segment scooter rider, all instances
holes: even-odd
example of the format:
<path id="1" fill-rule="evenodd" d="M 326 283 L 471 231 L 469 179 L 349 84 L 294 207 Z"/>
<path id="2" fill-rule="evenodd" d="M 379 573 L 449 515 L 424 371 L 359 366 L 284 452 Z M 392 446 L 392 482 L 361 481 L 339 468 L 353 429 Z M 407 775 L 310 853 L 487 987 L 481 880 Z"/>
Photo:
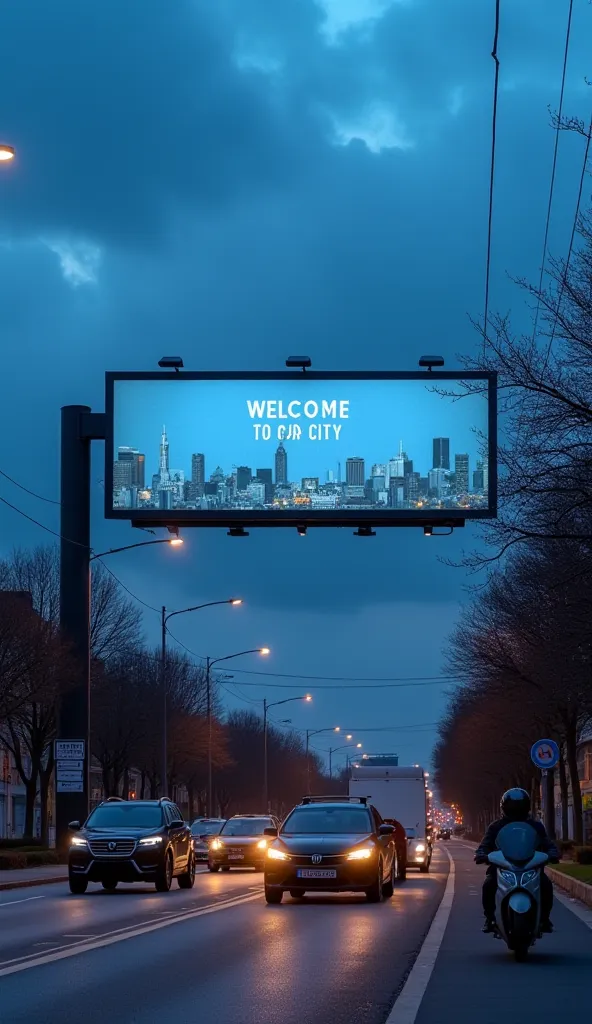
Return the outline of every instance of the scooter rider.
<path id="1" fill-rule="evenodd" d="M 475 863 L 482 864 L 487 863 L 488 855 L 496 850 L 496 839 L 502 828 L 511 822 L 527 821 L 539 835 L 539 850 L 547 854 L 551 863 L 558 863 L 560 856 L 557 847 L 547 834 L 543 823 L 530 816 L 531 800 L 526 790 L 519 788 L 512 788 L 505 792 L 501 799 L 500 806 L 502 817 L 491 823 L 475 855 Z M 495 904 L 497 885 L 497 870 L 494 865 L 489 865 L 483 885 L 482 894 L 483 909 L 485 917 L 484 932 L 493 932 L 495 925 Z M 551 881 L 542 870 L 541 875 L 541 931 L 552 932 L 553 928 L 550 918 L 553 901 L 553 889 Z"/>

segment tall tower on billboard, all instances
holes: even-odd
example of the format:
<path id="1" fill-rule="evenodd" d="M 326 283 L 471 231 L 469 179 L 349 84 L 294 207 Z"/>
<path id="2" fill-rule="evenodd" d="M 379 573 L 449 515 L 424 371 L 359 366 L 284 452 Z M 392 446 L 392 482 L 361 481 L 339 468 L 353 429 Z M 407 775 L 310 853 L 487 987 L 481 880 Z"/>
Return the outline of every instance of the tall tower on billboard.
<path id="1" fill-rule="evenodd" d="M 280 443 L 275 454 L 275 481 L 276 485 L 284 485 L 288 483 L 288 476 L 287 453 L 282 443 Z"/>
<path id="2" fill-rule="evenodd" d="M 365 482 L 365 464 L 363 458 L 355 457 L 351 457 L 346 460 L 346 485 L 353 486 L 363 487 Z"/>
<path id="3" fill-rule="evenodd" d="M 202 453 L 192 454 L 191 481 L 195 495 L 202 497 L 204 492 L 205 484 L 205 455 Z"/>
<path id="4" fill-rule="evenodd" d="M 166 428 L 163 424 L 160 447 L 159 462 L 159 474 L 160 488 L 162 488 L 169 484 L 170 480 L 169 463 L 169 444 L 166 432 Z"/>
<path id="5" fill-rule="evenodd" d="M 456 494 L 467 494 L 469 490 L 469 454 L 455 454 L 455 461 Z"/>
<path id="6" fill-rule="evenodd" d="M 433 469 L 441 469 L 450 470 L 450 438 L 439 437 L 433 439 Z"/>

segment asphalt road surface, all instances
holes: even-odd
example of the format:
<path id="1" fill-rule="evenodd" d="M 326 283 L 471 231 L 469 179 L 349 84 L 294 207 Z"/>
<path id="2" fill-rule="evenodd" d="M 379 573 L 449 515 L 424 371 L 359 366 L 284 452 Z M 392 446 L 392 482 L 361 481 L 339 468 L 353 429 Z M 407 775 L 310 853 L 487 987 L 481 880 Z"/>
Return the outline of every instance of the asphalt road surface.
<path id="1" fill-rule="evenodd" d="M 461 1024 L 518 1023 L 527 1014 L 568 1019 L 586 1004 L 592 965 L 592 930 L 562 904 L 554 912 L 558 932 L 535 947 L 530 964 L 516 965 L 502 943 L 481 934 L 479 891 L 483 870 L 472 867 L 472 851 L 458 843 L 438 844 L 430 875 L 410 874 L 407 883 L 397 886 L 395 898 L 375 907 L 358 896 L 311 896 L 301 903 L 285 897 L 283 905 L 269 908 L 263 900 L 261 875 L 245 872 L 211 875 L 200 870 L 193 890 L 158 894 L 148 888 L 122 886 L 113 894 L 92 885 L 85 896 L 71 896 L 63 884 L 0 893 L 0 1018 L 3 1024 L 81 1024 L 157 1024 L 177 1018 L 188 1024 L 210 1020 L 219 1024 L 385 1024 Z M 432 974 L 424 968 L 425 949 L 432 941 L 449 876 L 448 849 L 455 862 L 453 904 Z M 422 993 L 421 973 L 430 980 Z"/>

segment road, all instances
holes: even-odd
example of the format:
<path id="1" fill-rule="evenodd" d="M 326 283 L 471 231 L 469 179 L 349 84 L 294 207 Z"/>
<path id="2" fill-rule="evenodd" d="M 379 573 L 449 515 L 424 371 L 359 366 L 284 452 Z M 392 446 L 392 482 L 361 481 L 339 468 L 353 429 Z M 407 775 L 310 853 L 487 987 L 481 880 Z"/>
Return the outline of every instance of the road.
<path id="1" fill-rule="evenodd" d="M 530 964 L 516 965 L 500 942 L 480 934 L 479 889 L 483 872 L 472 865 L 472 851 L 458 843 L 438 845 L 430 875 L 411 874 L 392 900 L 375 907 L 359 897 L 310 897 L 302 904 L 286 898 L 280 907 L 268 907 L 262 897 L 260 875 L 246 872 L 212 875 L 200 869 L 194 890 L 158 894 L 149 888 L 122 887 L 112 894 L 92 885 L 85 896 L 72 897 L 63 884 L 0 893 L 0 1016 L 3 1023 L 84 1024 L 155 1024 L 176 1017 L 188 1022 L 207 1019 L 226 1024 L 384 1024 L 387 1018 L 395 1024 L 485 1024 L 507 1018 L 508 999 L 533 1012 L 570 1019 L 571 1010 L 586 1004 L 592 957 L 592 930 L 562 904 L 555 909 L 558 932 L 535 948 Z M 450 874 L 447 849 L 451 849 L 455 866 L 452 908 L 436 964 L 420 1004 L 409 1014 L 407 995 L 422 969 L 422 946 L 442 900 Z"/>

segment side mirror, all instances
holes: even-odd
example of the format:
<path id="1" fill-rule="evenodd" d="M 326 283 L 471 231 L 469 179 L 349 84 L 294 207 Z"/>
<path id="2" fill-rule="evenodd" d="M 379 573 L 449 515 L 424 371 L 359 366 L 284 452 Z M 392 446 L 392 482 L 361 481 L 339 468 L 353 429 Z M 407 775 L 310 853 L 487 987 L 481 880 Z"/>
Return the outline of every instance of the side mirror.
<path id="1" fill-rule="evenodd" d="M 378 831 L 379 836 L 391 836 L 394 834 L 395 830 L 394 826 L 387 824 L 381 824 Z"/>
<path id="2" fill-rule="evenodd" d="M 76 820 L 69 822 L 68 827 L 71 831 L 78 831 L 81 829 L 81 825 L 80 821 Z"/>
<path id="3" fill-rule="evenodd" d="M 268 836 L 276 838 L 278 835 L 278 829 L 274 827 L 265 827 L 263 835 Z"/>
<path id="4" fill-rule="evenodd" d="M 181 819 L 175 819 L 169 824 L 169 829 L 173 830 L 182 828 L 185 826 L 185 822 Z"/>

